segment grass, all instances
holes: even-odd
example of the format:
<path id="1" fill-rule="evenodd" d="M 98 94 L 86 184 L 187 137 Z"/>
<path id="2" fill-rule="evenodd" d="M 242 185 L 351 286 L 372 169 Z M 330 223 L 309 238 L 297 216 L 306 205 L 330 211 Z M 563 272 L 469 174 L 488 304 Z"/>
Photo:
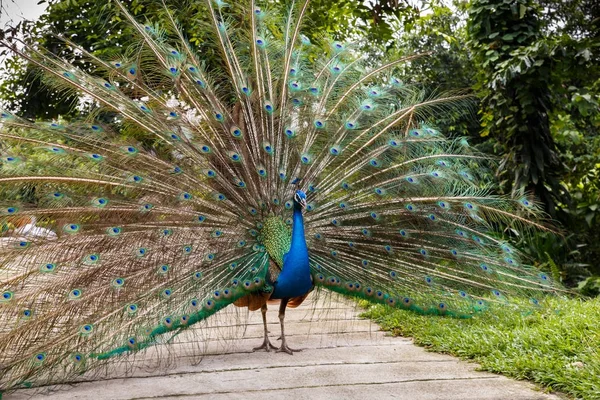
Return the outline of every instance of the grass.
<path id="1" fill-rule="evenodd" d="M 413 337 L 416 344 L 432 350 L 476 361 L 485 370 L 520 379 L 532 380 L 550 389 L 566 393 L 581 399 L 600 399 L 600 298 L 587 301 L 576 299 L 553 299 L 549 301 L 550 309 L 537 310 L 526 316 L 504 306 L 468 320 L 422 316 L 384 306 L 373 306 L 362 315 L 376 321 L 384 329 L 396 335 Z"/>

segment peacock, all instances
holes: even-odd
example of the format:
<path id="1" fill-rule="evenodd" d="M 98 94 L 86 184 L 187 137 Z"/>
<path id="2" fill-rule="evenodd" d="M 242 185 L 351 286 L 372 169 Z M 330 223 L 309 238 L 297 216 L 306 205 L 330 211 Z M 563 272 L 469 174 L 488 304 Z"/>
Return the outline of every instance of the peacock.
<path id="1" fill-rule="evenodd" d="M 253 350 L 294 353 L 285 338 L 285 309 L 299 306 L 308 295 L 330 292 L 427 315 L 464 319 L 505 306 L 519 309 L 541 307 L 547 296 L 562 291 L 550 277 L 531 265 L 514 243 L 532 232 L 548 229 L 534 198 L 524 192 L 511 197 L 496 195 L 489 172 L 490 157 L 469 146 L 467 139 L 445 137 L 436 127 L 436 120 L 450 112 L 469 108 L 471 93 L 459 91 L 430 95 L 417 85 L 404 83 L 397 74 L 420 55 L 397 57 L 376 65 L 353 44 L 303 34 L 309 1 L 296 0 L 281 8 L 269 2 L 251 1 L 233 5 L 219 0 L 208 0 L 201 20 L 211 25 L 211 34 L 203 40 L 213 46 L 217 61 L 209 62 L 187 41 L 172 7 L 164 6 L 168 23 L 141 22 L 116 0 L 121 18 L 135 34 L 135 44 L 104 60 L 62 36 L 57 36 L 73 53 L 59 55 L 12 37 L 0 42 L 36 69 L 47 86 L 61 94 L 75 94 L 87 111 L 72 121 L 31 121 L 1 109 L 0 186 L 0 393 L 21 387 L 59 383 L 132 353 L 169 344 L 169 339 L 231 305 L 263 313 L 264 342 Z M 278 300 L 282 343 L 276 348 L 269 339 L 266 322 L 267 306 Z"/>

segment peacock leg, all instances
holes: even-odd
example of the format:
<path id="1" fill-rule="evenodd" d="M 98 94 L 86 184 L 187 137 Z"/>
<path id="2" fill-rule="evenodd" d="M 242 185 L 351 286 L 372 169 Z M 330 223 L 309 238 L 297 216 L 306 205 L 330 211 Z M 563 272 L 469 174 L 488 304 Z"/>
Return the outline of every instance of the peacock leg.
<path id="1" fill-rule="evenodd" d="M 300 352 L 302 349 L 293 349 L 287 346 L 284 329 L 284 325 L 285 311 L 289 298 L 281 299 L 281 302 L 279 312 L 279 318 L 281 326 L 281 347 L 276 352 L 285 352 L 291 355 L 295 352 Z"/>
<path id="2" fill-rule="evenodd" d="M 268 352 L 272 349 L 276 349 L 276 347 L 271 344 L 268 337 L 267 320 L 266 321 L 267 305 L 265 304 L 261 307 L 262 319 L 263 317 L 264 333 L 264 340 L 262 345 L 254 348 L 253 347 L 253 351 L 255 351 L 263 349 Z"/>

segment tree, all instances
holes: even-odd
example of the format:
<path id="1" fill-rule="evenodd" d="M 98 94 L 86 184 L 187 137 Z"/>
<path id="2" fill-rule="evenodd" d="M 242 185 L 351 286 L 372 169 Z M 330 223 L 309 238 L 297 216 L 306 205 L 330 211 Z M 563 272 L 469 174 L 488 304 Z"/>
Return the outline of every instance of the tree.
<path id="1" fill-rule="evenodd" d="M 475 54 L 475 60 L 480 66 L 477 88 L 482 95 L 482 116 L 483 136 L 490 136 L 495 142 L 496 151 L 502 155 L 499 172 L 505 179 L 505 186 L 515 192 L 525 189 L 534 193 L 543 203 L 547 212 L 554 215 L 557 203 L 567 200 L 567 193 L 560 181 L 563 168 L 558 156 L 555 142 L 551 134 L 549 115 L 552 105 L 550 84 L 552 80 L 552 57 L 555 47 L 544 39 L 541 32 L 540 10 L 532 0 L 473 0 L 470 6 L 468 28 L 471 46 Z"/>
<path id="2" fill-rule="evenodd" d="M 122 24 L 117 5 L 113 2 L 99 2 L 88 0 L 40 0 L 49 3 L 46 12 L 38 21 L 23 21 L 3 34 L 10 36 L 24 37 L 27 42 L 37 44 L 60 56 L 66 55 L 73 56 L 68 46 L 59 36 L 66 38 L 97 56 L 109 59 L 133 44 L 130 28 L 127 24 Z M 28 118 L 52 119 L 60 116 L 70 118 L 78 113 L 73 107 L 75 99 L 71 97 L 64 97 L 52 90 L 48 90 L 34 68 L 25 64 L 17 57 L 10 57 L 2 68 L 3 81 L 0 87 L 0 98 L 7 104 L 7 108 L 18 111 L 21 116 Z M 188 33 L 188 40 L 197 46 L 210 58 L 210 46 L 203 50 L 202 34 L 210 27 L 193 17 L 205 7 L 204 2 L 194 2 L 186 0 L 174 0 L 169 2 L 169 7 L 178 10 L 179 21 L 183 21 L 182 29 Z M 162 0 L 131 0 L 124 3 L 133 15 L 153 16 L 166 24 Z M 69 59 L 85 70 L 87 66 L 77 60 Z M 5 55 L 9 52 L 5 49 L 1 52 Z"/>

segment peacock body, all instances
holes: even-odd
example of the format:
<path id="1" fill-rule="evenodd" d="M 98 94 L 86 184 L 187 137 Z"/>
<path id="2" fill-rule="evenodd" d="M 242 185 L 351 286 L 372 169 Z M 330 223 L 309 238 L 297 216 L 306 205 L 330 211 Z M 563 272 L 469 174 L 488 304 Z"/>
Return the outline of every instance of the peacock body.
<path id="1" fill-rule="evenodd" d="M 85 72 L 43 48 L 1 41 L 37 68 L 51 88 L 76 92 L 95 107 L 78 122 L 32 122 L 2 110 L 1 206 L 2 234 L 0 248 L 0 392 L 23 386 L 55 383 L 112 361 L 115 357 L 153 347 L 232 304 L 266 313 L 268 300 L 281 299 L 282 351 L 292 353 L 284 338 L 285 307 L 298 305 L 314 287 L 424 314 L 467 317 L 500 305 L 521 306 L 523 297 L 534 307 L 557 290 L 546 275 L 526 265 L 502 232 L 511 231 L 513 236 L 544 227 L 535 222 L 538 212 L 532 199 L 494 196 L 484 170 L 489 158 L 472 150 L 464 139 L 447 139 L 434 128 L 435 117 L 468 100 L 468 94 L 457 92 L 430 98 L 394 77 L 394 71 L 413 58 L 407 56 L 372 68 L 352 45 L 325 40 L 316 45 L 300 33 L 308 2 L 294 2 L 282 14 L 252 3 L 233 8 L 220 1 L 207 1 L 207 18 L 214 28 L 208 39 L 219 55 L 219 63 L 208 68 L 178 28 L 174 12 L 165 7 L 172 24 L 164 27 L 140 23 L 118 3 L 127 24 L 135 29 L 139 42 L 116 59 L 102 60 L 62 38 L 90 66 Z M 265 323 L 265 340 L 260 349 L 271 350 Z"/>

